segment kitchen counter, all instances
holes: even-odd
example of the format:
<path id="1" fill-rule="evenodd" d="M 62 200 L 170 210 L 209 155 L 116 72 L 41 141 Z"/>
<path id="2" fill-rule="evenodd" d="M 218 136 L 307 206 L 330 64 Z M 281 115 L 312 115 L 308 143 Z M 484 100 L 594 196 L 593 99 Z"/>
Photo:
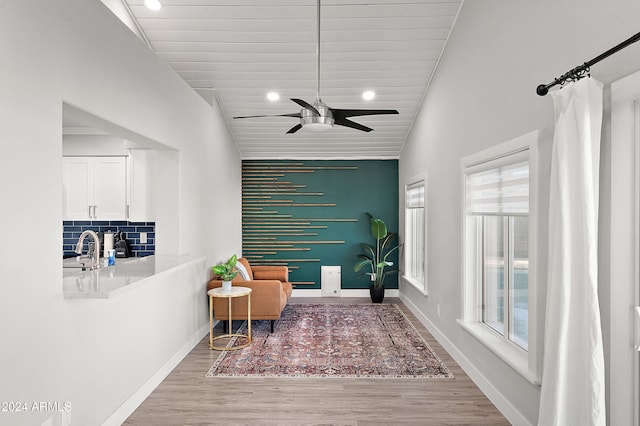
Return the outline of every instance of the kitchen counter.
<path id="1" fill-rule="evenodd" d="M 76 258 L 67 259 L 63 260 L 63 294 L 65 299 L 87 298 L 94 299 L 101 299 L 110 298 L 127 290 L 144 284 L 151 278 L 173 270 L 199 262 L 204 262 L 204 257 L 153 255 L 148 257 L 116 259 L 115 266 L 104 266 L 99 269 L 82 271 Z"/>

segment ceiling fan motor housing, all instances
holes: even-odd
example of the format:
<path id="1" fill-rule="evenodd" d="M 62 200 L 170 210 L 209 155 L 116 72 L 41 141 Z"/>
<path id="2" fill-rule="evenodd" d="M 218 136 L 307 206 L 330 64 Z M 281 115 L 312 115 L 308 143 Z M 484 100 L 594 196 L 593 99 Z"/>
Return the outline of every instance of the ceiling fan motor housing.
<path id="1" fill-rule="evenodd" d="M 325 104 L 318 102 L 313 105 L 319 114 L 312 110 L 305 108 L 301 110 L 300 124 L 311 131 L 321 131 L 330 129 L 334 124 L 334 119 L 331 110 Z"/>

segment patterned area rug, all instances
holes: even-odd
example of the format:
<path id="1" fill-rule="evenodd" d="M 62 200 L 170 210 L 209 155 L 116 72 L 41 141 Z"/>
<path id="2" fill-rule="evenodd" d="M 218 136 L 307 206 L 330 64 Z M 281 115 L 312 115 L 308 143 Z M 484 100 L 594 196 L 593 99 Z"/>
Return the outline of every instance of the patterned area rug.
<path id="1" fill-rule="evenodd" d="M 276 322 L 275 332 L 271 335 L 269 321 L 254 321 L 252 328 L 253 342 L 249 347 L 239 350 L 222 352 L 207 373 L 206 377 L 331 377 L 445 379 L 453 378 L 452 374 L 397 306 L 389 304 L 352 305 L 340 304 L 288 304 L 280 320 Z M 246 333 L 246 321 L 238 332 Z"/>

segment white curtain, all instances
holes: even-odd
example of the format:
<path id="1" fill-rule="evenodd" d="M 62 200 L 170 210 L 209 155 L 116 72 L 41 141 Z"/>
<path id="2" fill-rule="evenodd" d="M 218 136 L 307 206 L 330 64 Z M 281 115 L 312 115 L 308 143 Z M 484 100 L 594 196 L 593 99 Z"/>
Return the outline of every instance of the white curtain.
<path id="1" fill-rule="evenodd" d="M 597 288 L 597 259 L 599 159 L 602 116 L 602 83 L 590 78 L 584 78 L 553 93 L 556 121 L 552 153 L 550 200 L 549 205 L 549 247 L 547 296 L 542 384 L 538 425 L 579 426 L 606 425 L 604 360 Z"/>

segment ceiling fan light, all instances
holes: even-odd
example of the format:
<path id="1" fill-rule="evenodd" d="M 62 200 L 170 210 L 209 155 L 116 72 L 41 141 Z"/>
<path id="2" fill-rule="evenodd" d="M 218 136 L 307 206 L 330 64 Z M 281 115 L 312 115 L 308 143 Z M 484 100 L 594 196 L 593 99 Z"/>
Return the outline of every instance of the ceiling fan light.
<path id="1" fill-rule="evenodd" d="M 329 130 L 333 127 L 331 124 L 323 123 L 308 123 L 304 125 L 304 128 L 314 133 L 321 133 Z"/>
<path id="2" fill-rule="evenodd" d="M 375 92 L 369 90 L 364 92 L 363 91 L 362 98 L 365 100 L 373 100 L 375 97 Z"/>
<path id="3" fill-rule="evenodd" d="M 162 5 L 159 0 L 145 0 L 144 4 L 148 9 L 156 11 L 160 9 L 161 9 Z"/>
<path id="4" fill-rule="evenodd" d="M 267 95 L 267 99 L 273 102 L 277 101 L 280 99 L 280 95 L 276 92 L 269 92 Z"/>

